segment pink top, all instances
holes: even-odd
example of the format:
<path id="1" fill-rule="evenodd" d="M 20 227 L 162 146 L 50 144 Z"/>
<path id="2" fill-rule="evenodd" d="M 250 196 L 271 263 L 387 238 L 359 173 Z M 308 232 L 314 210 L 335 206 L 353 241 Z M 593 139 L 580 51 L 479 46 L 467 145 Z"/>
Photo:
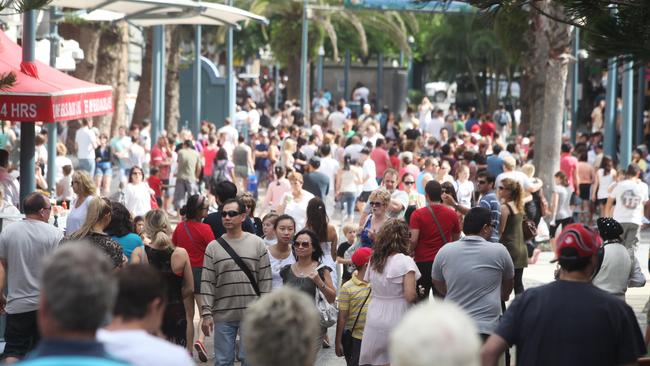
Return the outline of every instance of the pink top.
<path id="1" fill-rule="evenodd" d="M 203 151 L 204 158 L 203 161 L 203 174 L 205 177 L 209 177 L 212 175 L 213 165 L 214 158 L 215 158 L 218 151 L 218 147 L 205 147 Z"/>
<path id="2" fill-rule="evenodd" d="M 276 211 L 278 207 L 282 202 L 281 200 L 284 194 L 291 191 L 291 186 L 289 180 L 285 178 L 281 178 L 283 179 L 272 181 L 268 186 L 265 198 L 265 205 Z"/>
<path id="3" fill-rule="evenodd" d="M 370 154 L 370 158 L 374 161 L 376 170 L 376 177 L 382 177 L 386 169 L 390 167 L 390 158 L 386 149 L 380 148 L 374 148 Z"/>
<path id="4" fill-rule="evenodd" d="M 575 185 L 574 178 L 574 174 L 577 169 L 578 161 L 575 157 L 568 153 L 561 154 L 560 165 L 560 170 L 567 176 L 569 184 L 575 191 L 577 187 Z"/>
<path id="5" fill-rule="evenodd" d="M 403 189 L 403 184 L 401 183 L 404 175 L 405 173 L 409 173 L 413 175 L 414 179 L 419 176 L 420 172 L 420 170 L 417 166 L 413 164 L 410 164 L 403 167 L 399 170 L 399 175 L 398 180 L 400 189 Z"/>

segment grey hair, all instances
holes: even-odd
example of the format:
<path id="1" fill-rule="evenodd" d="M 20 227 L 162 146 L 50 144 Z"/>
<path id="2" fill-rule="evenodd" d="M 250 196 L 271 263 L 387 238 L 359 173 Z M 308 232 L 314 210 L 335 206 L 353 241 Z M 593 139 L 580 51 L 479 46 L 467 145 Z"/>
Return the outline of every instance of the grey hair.
<path id="1" fill-rule="evenodd" d="M 390 336 L 389 352 L 391 365 L 396 366 L 479 366 L 481 342 L 478 335 L 478 330 L 473 320 L 458 306 L 447 302 L 418 305 L 407 313 L 400 323 L 393 331 Z"/>
<path id="2" fill-rule="evenodd" d="M 313 300 L 303 293 L 285 286 L 263 296 L 257 301 L 248 307 L 245 313 L 242 326 L 242 336 L 246 349 L 247 357 L 254 366 L 275 366 L 279 365 L 290 366 L 310 366 L 314 364 L 316 355 L 314 351 L 318 337 L 321 331 L 319 318 Z"/>
<path id="3" fill-rule="evenodd" d="M 44 262 L 41 291 L 45 299 L 47 311 L 61 329 L 72 331 L 94 331 L 100 327 L 112 312 L 117 292 L 117 280 L 112 274 L 113 266 L 109 260 L 107 255 L 86 241 L 75 241 L 59 247 Z"/>

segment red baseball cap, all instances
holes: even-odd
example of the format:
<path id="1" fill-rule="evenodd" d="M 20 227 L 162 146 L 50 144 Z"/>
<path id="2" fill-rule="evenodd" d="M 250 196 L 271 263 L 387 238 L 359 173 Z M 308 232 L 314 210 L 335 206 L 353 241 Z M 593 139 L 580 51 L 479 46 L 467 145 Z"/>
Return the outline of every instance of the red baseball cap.
<path id="1" fill-rule="evenodd" d="M 352 255 L 351 259 L 354 265 L 358 268 L 359 268 L 368 263 L 371 256 L 373 252 L 371 248 L 366 247 L 362 247 L 355 250 L 355 251 Z"/>
<path id="2" fill-rule="evenodd" d="M 562 230 L 556 242 L 556 254 L 557 258 L 570 259 L 587 258 L 597 254 L 598 250 L 601 246 L 601 241 L 599 236 L 593 231 L 583 224 L 569 224 Z M 561 255 L 562 249 L 566 248 L 571 248 L 575 249 L 577 253 L 577 257 L 573 256 Z"/>

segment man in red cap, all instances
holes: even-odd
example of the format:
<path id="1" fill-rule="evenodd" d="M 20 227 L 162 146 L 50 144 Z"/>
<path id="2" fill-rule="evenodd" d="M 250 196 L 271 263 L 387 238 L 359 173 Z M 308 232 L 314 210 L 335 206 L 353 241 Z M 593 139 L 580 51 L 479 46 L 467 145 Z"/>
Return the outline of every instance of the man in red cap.
<path id="1" fill-rule="evenodd" d="M 363 280 L 365 275 L 369 260 L 372 254 L 372 249 L 365 247 L 361 247 L 354 252 L 351 258 L 352 262 L 357 269 L 352 276 L 352 278 L 341 286 L 338 297 L 339 311 L 336 332 L 335 347 L 336 355 L 340 357 L 344 355 L 348 366 L 358 366 L 361 343 L 367 311 L 370 300 L 370 294 L 371 290 L 368 283 Z"/>
<path id="2" fill-rule="evenodd" d="M 599 264 L 599 251 L 601 244 L 596 234 L 582 224 L 570 224 L 558 236 L 556 253 L 560 267 L 558 280 L 526 291 L 515 299 L 503 316 L 500 324 L 484 345 L 481 353 L 482 365 L 496 365 L 500 356 L 509 346 L 516 345 L 517 365 L 552 365 L 556 366 L 571 365 L 627 365 L 636 364 L 638 358 L 646 353 L 646 346 L 633 310 L 624 301 L 595 287 L 590 281 Z"/>

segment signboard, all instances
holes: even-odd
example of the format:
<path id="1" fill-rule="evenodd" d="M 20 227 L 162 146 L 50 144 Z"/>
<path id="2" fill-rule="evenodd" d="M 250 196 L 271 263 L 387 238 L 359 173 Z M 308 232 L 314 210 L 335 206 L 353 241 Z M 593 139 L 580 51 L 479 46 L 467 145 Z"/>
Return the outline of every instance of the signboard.
<path id="1" fill-rule="evenodd" d="M 19 121 L 34 121 L 53 122 L 64 121 L 100 115 L 104 115 L 113 111 L 112 90 L 105 90 L 85 93 L 56 95 L 52 96 L 46 95 L 12 95 L 8 93 L 0 95 L 0 120 Z"/>
<path id="2" fill-rule="evenodd" d="M 475 12 L 478 10 L 467 3 L 460 1 L 452 1 L 402 0 L 344 0 L 344 5 L 346 8 L 360 10 L 381 10 L 422 12 L 443 13 L 470 13 Z"/>

